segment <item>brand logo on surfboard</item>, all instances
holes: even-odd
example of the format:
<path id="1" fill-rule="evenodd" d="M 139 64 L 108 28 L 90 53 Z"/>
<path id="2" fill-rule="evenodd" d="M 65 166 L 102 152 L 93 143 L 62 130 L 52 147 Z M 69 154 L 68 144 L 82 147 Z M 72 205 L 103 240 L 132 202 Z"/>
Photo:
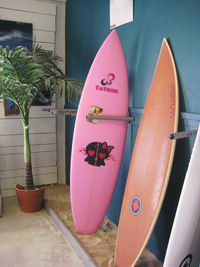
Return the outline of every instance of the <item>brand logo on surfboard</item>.
<path id="1" fill-rule="evenodd" d="M 102 79 L 101 82 L 102 85 L 111 85 L 113 80 L 115 79 L 115 75 L 113 73 L 109 73 L 106 78 L 107 79 Z"/>
<path id="2" fill-rule="evenodd" d="M 179 266 L 180 267 L 189 267 L 192 261 L 192 256 L 190 253 L 189 255 L 185 257 Z"/>
<path id="3" fill-rule="evenodd" d="M 171 90 L 170 94 L 171 92 L 170 97 L 170 119 L 172 119 L 174 117 L 175 113 L 175 87 L 172 83 L 171 86 Z"/>
<path id="4" fill-rule="evenodd" d="M 134 196 L 131 201 L 130 206 L 131 213 L 135 216 L 139 215 L 142 209 L 142 204 L 141 200 L 139 196 Z"/>
<path id="5" fill-rule="evenodd" d="M 110 160 L 110 159 L 114 160 L 113 156 L 110 154 L 111 152 L 114 148 L 114 146 L 109 146 L 108 147 L 107 142 L 100 143 L 102 142 L 91 142 L 93 143 L 89 143 L 85 149 L 80 149 L 82 150 L 78 151 L 83 153 L 87 156 L 85 159 L 86 162 L 88 162 L 88 164 L 99 167 L 101 166 L 105 166 L 105 160 Z"/>
<path id="6" fill-rule="evenodd" d="M 96 85 L 96 90 L 101 91 L 112 93 L 118 94 L 116 93 L 118 93 L 118 89 L 116 89 L 108 87 L 106 87 L 112 84 L 112 83 L 115 79 L 115 75 L 113 73 L 109 73 L 106 78 L 105 78 L 101 80 L 101 85 L 99 86 L 100 85 Z"/>

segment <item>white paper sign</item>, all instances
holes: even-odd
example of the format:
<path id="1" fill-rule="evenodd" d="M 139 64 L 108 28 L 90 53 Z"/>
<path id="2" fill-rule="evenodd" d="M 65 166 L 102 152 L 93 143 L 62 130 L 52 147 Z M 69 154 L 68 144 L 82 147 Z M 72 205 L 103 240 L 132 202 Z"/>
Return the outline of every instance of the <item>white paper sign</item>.
<path id="1" fill-rule="evenodd" d="M 129 22 L 133 21 L 133 0 L 110 0 L 110 29 L 112 29 L 119 26 Z"/>

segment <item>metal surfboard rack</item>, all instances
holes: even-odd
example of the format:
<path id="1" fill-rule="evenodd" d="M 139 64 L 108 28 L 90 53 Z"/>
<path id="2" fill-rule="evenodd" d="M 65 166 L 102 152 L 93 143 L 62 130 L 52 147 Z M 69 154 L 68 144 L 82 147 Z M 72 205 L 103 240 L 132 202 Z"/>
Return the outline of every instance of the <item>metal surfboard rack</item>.
<path id="1" fill-rule="evenodd" d="M 87 115 L 86 118 L 88 120 L 94 120 L 92 119 L 101 120 L 125 120 L 130 122 L 136 120 L 136 118 L 131 116 L 124 117 L 122 116 L 101 116 L 99 115 L 95 116 L 91 115 Z M 187 131 L 183 131 L 175 133 L 171 133 L 168 137 L 172 140 L 176 140 L 191 137 L 189 136 L 194 136 L 197 134 L 197 130 L 191 130 Z M 41 110 L 45 111 L 52 112 L 52 114 L 62 114 L 68 116 L 76 116 L 77 112 L 77 109 L 55 109 L 45 108 Z"/>
<path id="2" fill-rule="evenodd" d="M 99 115 L 95 116 L 91 115 L 87 115 L 86 118 L 88 120 L 94 119 L 99 120 L 122 120 L 131 121 L 135 120 L 135 118 L 130 116 L 101 116 Z M 68 116 L 76 116 L 77 110 L 75 109 L 55 109 L 45 108 L 41 110 L 44 111 L 52 112 L 52 114 L 62 114 Z"/>
<path id="3" fill-rule="evenodd" d="M 61 108 L 57 109 L 46 108 L 42 109 L 42 111 L 49 112 L 53 113 L 51 114 L 61 115 L 72 116 L 76 116 L 77 110 L 78 109 L 63 109 Z"/>
<path id="4" fill-rule="evenodd" d="M 185 138 L 192 136 L 195 136 L 197 134 L 197 130 L 192 130 L 188 131 L 184 131 L 175 133 L 171 133 L 169 136 L 169 138 L 173 140 L 176 139 L 174 140 Z"/>
<path id="5" fill-rule="evenodd" d="M 86 118 L 88 120 L 94 119 L 99 120 L 121 120 L 132 121 L 136 119 L 133 117 L 126 116 L 128 117 L 120 116 L 99 116 L 101 115 L 95 116 L 91 115 L 87 115 Z"/>

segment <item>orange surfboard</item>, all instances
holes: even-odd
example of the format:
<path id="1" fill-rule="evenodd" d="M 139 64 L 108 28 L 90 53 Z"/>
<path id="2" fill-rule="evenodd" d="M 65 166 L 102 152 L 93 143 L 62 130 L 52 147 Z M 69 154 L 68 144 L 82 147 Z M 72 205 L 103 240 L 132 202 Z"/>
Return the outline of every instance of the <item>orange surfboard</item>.
<path id="1" fill-rule="evenodd" d="M 149 239 L 159 214 L 169 180 L 174 155 L 175 147 L 175 140 L 169 140 L 169 134 L 177 131 L 178 121 L 178 86 L 176 70 L 172 54 L 165 38 L 162 45 L 158 61 L 140 124 L 137 135 L 129 170 L 122 206 L 117 236 L 115 266 L 124 267 L 134 266 L 139 258 Z"/>

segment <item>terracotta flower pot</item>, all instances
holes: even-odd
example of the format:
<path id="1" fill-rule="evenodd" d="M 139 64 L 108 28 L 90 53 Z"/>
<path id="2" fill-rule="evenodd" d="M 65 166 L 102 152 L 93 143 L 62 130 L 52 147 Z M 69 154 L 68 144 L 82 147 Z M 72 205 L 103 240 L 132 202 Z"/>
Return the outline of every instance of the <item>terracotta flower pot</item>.
<path id="1" fill-rule="evenodd" d="M 42 209 L 43 208 L 43 204 L 45 188 L 37 188 L 34 190 L 24 190 L 24 187 L 18 184 L 15 187 L 16 192 L 19 204 L 22 211 L 27 213 L 36 212 Z"/>

